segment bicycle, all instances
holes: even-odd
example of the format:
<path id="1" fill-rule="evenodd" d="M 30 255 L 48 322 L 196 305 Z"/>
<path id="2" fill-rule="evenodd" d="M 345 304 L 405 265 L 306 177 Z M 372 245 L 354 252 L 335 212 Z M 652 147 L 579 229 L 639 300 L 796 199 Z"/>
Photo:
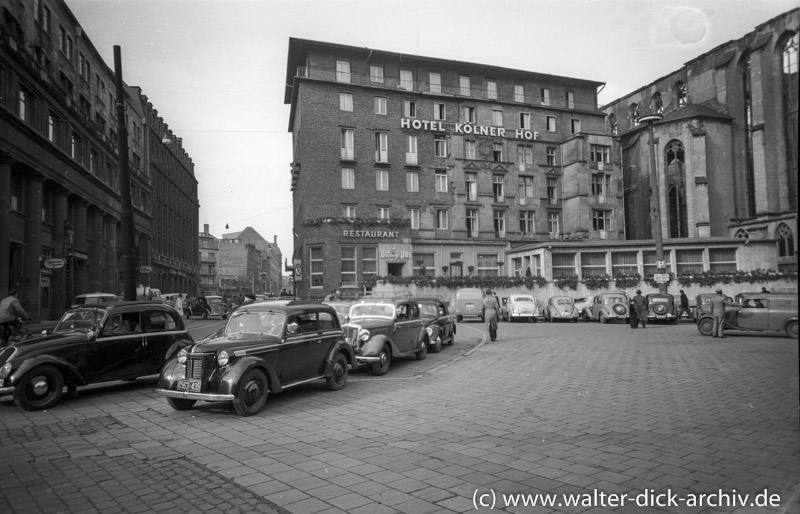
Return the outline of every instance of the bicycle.
<path id="1" fill-rule="evenodd" d="M 31 332 L 27 328 L 23 330 L 24 325 L 30 324 L 30 319 L 17 318 L 16 320 L 0 324 L 0 348 L 25 340 L 31 337 Z"/>

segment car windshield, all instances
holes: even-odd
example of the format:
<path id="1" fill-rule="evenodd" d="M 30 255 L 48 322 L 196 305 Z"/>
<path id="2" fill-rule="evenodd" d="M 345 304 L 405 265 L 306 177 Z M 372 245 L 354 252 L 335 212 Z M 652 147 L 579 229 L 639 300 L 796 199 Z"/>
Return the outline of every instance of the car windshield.
<path id="1" fill-rule="evenodd" d="M 394 306 L 391 304 L 356 304 L 351 307 L 350 312 L 350 319 L 353 319 L 363 317 L 380 317 L 393 318 L 394 314 Z"/>
<path id="2" fill-rule="evenodd" d="M 569 299 L 563 298 L 561 299 L 557 299 L 556 302 L 559 305 L 571 305 L 573 302 Z"/>
<path id="3" fill-rule="evenodd" d="M 105 314 L 105 311 L 101 309 L 85 308 L 70 309 L 64 314 L 56 326 L 53 332 L 61 332 L 74 330 L 87 331 L 97 327 Z"/>
<path id="4" fill-rule="evenodd" d="M 421 315 L 426 316 L 439 316 L 439 311 L 438 306 L 434 304 L 430 304 L 420 303 L 420 311 Z"/>
<path id="5" fill-rule="evenodd" d="M 607 303 L 611 304 L 622 303 L 627 303 L 623 297 L 619 296 L 610 296 L 612 297 L 607 297 Z"/>
<path id="6" fill-rule="evenodd" d="M 234 313 L 228 323 L 225 329 L 225 335 L 246 334 L 251 334 L 280 336 L 283 330 L 286 318 L 284 314 L 280 312 L 267 311 L 267 312 L 241 310 Z"/>
<path id="7" fill-rule="evenodd" d="M 513 302 L 522 303 L 533 303 L 534 301 L 533 297 L 529 296 L 512 296 L 511 299 Z"/>
<path id="8" fill-rule="evenodd" d="M 669 303 L 670 298 L 664 297 L 654 297 L 652 298 L 651 299 L 651 303 L 665 304 Z"/>

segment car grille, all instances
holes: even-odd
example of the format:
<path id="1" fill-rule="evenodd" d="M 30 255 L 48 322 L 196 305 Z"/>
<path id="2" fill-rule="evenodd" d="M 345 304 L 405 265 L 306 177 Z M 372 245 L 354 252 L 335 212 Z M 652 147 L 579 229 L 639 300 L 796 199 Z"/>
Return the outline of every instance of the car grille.
<path id="1" fill-rule="evenodd" d="M 213 354 L 187 354 L 185 379 L 204 379 L 212 369 L 214 356 Z"/>
<path id="2" fill-rule="evenodd" d="M 359 347 L 358 346 L 358 334 L 360 330 L 360 327 L 355 325 L 348 325 L 343 328 L 344 337 L 348 344 L 355 348 Z"/>

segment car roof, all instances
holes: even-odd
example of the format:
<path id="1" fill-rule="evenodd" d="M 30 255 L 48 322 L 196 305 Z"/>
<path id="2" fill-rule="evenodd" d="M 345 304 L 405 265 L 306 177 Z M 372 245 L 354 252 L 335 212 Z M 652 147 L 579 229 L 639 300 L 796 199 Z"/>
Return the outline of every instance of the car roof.
<path id="1" fill-rule="evenodd" d="M 354 304 L 382 304 L 397 305 L 403 303 L 417 303 L 417 300 L 406 297 L 386 298 L 377 298 L 367 297 L 355 301 Z"/>
<path id="2" fill-rule="evenodd" d="M 321 302 L 304 300 L 276 300 L 267 302 L 259 302 L 247 304 L 238 307 L 235 312 L 265 312 L 269 311 L 285 313 L 287 316 L 306 312 L 323 311 L 330 312 L 335 315 L 335 311 L 332 306 L 326 304 Z"/>

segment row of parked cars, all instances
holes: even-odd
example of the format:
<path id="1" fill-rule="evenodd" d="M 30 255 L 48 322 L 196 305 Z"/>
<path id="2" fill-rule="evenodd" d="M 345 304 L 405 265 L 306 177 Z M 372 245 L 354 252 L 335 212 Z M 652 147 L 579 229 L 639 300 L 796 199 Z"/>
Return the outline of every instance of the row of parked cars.
<path id="1" fill-rule="evenodd" d="M 59 401 L 65 388 L 70 393 L 87 384 L 159 374 L 156 390 L 176 410 L 190 409 L 199 401 L 217 402 L 231 401 L 237 413 L 243 416 L 254 415 L 263 408 L 269 395 L 319 379 L 324 379 L 329 389 L 338 390 L 345 386 L 350 369 L 364 366 L 376 375 L 387 374 L 394 359 L 411 356 L 419 360 L 454 343 L 456 331 L 455 317 L 450 315 L 448 303 L 438 298 L 368 298 L 353 301 L 346 310 L 319 302 L 289 300 L 267 301 L 240 306 L 230 313 L 223 328 L 199 341 L 193 339 L 178 311 L 160 301 L 114 301 L 82 304 L 69 309 L 51 332 L 17 342 L 0 350 L 0 395 L 13 394 L 17 405 L 26 410 L 48 409 Z"/>

